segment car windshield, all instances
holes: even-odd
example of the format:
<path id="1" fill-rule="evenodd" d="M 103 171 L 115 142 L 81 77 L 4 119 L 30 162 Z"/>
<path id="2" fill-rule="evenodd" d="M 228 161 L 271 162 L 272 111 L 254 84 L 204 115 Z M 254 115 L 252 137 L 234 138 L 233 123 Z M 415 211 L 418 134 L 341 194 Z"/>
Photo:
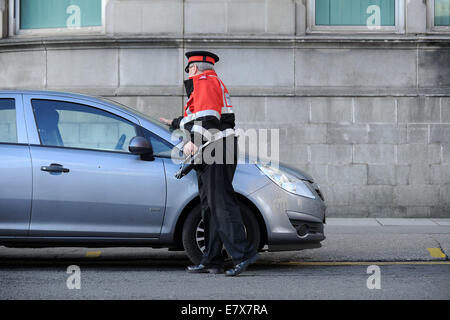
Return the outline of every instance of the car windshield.
<path id="1" fill-rule="evenodd" d="M 151 122 L 162 129 L 170 133 L 173 130 L 170 130 L 168 126 L 165 125 L 158 121 L 158 119 L 143 113 L 137 110 L 120 103 L 114 100 L 108 99 L 110 98 L 100 97 L 96 97 L 101 100 L 102 100 L 111 104 L 113 104 L 130 112 L 136 114 L 141 117 Z"/>

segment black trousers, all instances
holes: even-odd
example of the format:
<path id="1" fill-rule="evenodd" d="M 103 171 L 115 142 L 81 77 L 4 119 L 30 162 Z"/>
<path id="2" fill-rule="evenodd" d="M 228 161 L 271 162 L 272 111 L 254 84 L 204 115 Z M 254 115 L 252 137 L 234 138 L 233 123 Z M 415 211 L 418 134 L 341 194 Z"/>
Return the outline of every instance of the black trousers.
<path id="1" fill-rule="evenodd" d="M 254 247 L 247 241 L 243 221 L 237 199 L 232 184 L 232 182 L 236 168 L 238 156 L 238 147 L 237 138 L 233 136 L 226 138 L 227 143 L 222 143 L 223 147 L 223 163 L 204 164 L 196 169 L 198 180 L 199 195 L 201 200 L 202 216 L 205 227 L 205 251 L 201 263 L 207 266 L 217 266 L 222 267 L 224 262 L 222 252 L 223 244 L 231 257 L 235 265 L 247 259 L 257 253 Z M 235 152 L 231 159 L 233 163 L 230 163 L 230 152 Z M 225 162 L 228 153 L 228 163 Z"/>

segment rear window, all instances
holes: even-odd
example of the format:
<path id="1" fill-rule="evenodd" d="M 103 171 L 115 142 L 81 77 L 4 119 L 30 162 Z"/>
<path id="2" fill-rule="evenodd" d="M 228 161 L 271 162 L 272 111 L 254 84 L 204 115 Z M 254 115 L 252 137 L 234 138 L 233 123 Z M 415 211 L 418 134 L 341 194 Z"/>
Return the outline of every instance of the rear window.
<path id="1" fill-rule="evenodd" d="M 16 113 L 15 106 L 15 99 L 0 99 L 0 143 L 17 143 Z"/>

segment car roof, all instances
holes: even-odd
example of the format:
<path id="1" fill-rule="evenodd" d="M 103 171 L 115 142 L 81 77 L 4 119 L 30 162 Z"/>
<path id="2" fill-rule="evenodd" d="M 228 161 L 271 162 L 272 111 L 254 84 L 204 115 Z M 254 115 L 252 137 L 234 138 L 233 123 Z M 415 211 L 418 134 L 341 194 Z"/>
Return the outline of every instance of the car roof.
<path id="1" fill-rule="evenodd" d="M 28 89 L 20 90 L 14 89 L 16 90 L 11 90 L 5 89 L 7 90 L 0 90 L 0 94 L 31 94 L 29 95 L 38 94 L 53 95 L 64 96 L 68 97 L 81 98 L 98 101 L 100 102 L 102 101 L 100 97 L 89 95 L 71 92 L 62 91 L 42 90 L 32 90 Z"/>
<path id="2" fill-rule="evenodd" d="M 49 94 L 68 94 L 72 95 L 85 96 L 89 97 L 91 95 L 87 95 L 79 93 L 64 91 L 49 90 L 39 89 L 2 89 L 1 88 L 0 93 L 5 93 L 24 94 L 42 94 L 40 93 Z"/>
<path id="3" fill-rule="evenodd" d="M 77 98 L 91 101 L 91 102 L 104 104 L 106 103 L 110 106 L 116 109 L 120 109 L 121 111 L 126 113 L 131 116 L 138 116 L 132 112 L 131 108 L 124 106 L 118 106 L 115 102 L 108 99 L 108 101 L 103 98 L 99 96 L 95 96 L 77 93 L 61 91 L 41 90 L 29 90 L 25 89 L 23 90 L 0 90 L 0 94 L 11 94 L 40 95 L 38 94 L 51 96 L 52 95 L 69 98 Z"/>

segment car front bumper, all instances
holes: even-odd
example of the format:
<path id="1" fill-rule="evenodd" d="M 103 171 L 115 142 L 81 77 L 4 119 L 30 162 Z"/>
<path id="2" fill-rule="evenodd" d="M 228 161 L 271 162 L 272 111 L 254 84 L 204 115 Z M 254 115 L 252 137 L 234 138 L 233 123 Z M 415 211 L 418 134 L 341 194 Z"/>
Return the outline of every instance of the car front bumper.
<path id="1" fill-rule="evenodd" d="M 320 191 L 316 191 L 317 187 L 308 183 L 316 198 L 312 199 L 296 195 L 286 191 L 274 183 L 270 183 L 249 195 L 249 199 L 256 205 L 261 212 L 267 228 L 268 251 L 273 251 L 296 250 L 315 248 L 321 247 L 321 243 L 325 238 L 323 225 L 325 221 L 325 203 L 321 198 Z"/>

